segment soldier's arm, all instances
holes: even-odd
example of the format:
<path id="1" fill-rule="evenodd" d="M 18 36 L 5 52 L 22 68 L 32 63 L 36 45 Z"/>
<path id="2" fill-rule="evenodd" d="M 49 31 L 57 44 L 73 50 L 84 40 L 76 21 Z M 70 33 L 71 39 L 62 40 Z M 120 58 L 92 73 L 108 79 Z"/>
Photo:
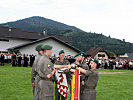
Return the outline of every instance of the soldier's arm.
<path id="1" fill-rule="evenodd" d="M 56 69 L 63 68 L 67 68 L 71 66 L 69 65 L 55 65 L 54 63 L 54 68 Z"/>
<path id="2" fill-rule="evenodd" d="M 92 73 L 93 73 L 93 71 L 85 70 L 85 69 L 78 67 L 80 68 L 76 68 L 80 70 L 80 72 L 85 73 L 83 74 L 88 75 Z"/>
<path id="3" fill-rule="evenodd" d="M 36 74 L 35 67 L 36 65 L 34 61 L 32 68 L 31 77 L 31 82 L 34 83 L 35 78 Z"/>
<path id="4" fill-rule="evenodd" d="M 82 66 L 83 69 L 88 70 L 89 70 L 89 68 L 87 64 L 85 63 L 87 62 L 83 62 L 81 66 Z M 81 78 L 82 81 L 85 81 L 87 76 L 89 75 L 81 74 L 82 75 Z"/>
<path id="5" fill-rule="evenodd" d="M 86 70 L 80 67 L 76 69 L 80 70 L 79 71 L 87 75 Z"/>

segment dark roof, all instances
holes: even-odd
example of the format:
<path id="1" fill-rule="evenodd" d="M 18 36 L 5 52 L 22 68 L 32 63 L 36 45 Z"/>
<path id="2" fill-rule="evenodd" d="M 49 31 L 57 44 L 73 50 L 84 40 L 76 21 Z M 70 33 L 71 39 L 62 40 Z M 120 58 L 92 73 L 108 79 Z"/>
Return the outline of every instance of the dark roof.
<path id="1" fill-rule="evenodd" d="M 12 28 L 1 26 L 0 27 L 0 37 L 16 38 L 24 39 L 33 40 L 41 39 L 42 38 L 52 36 L 56 37 L 66 42 L 70 42 L 62 35 L 50 34 L 45 34 L 45 35 L 42 33 L 33 32 L 29 32 L 23 31 L 17 28 Z"/>
<path id="2" fill-rule="evenodd" d="M 95 55 L 99 52 L 106 52 L 108 56 L 109 56 L 107 52 L 102 48 L 100 47 L 95 47 L 97 46 L 93 47 L 86 52 L 86 54 L 90 56 L 95 57 Z"/>
<path id="3" fill-rule="evenodd" d="M 80 50 L 76 48 L 73 46 L 72 46 L 69 44 L 61 40 L 56 37 L 52 36 L 48 36 L 50 37 L 44 37 L 46 38 L 39 39 L 35 41 L 33 41 L 29 43 L 24 44 L 10 48 L 7 49 L 9 50 L 13 50 L 17 49 L 30 45 L 41 41 L 46 40 L 51 38 L 57 41 L 58 42 L 62 43 L 62 44 L 66 45 L 66 46 L 71 48 L 77 52 L 80 52 Z"/>

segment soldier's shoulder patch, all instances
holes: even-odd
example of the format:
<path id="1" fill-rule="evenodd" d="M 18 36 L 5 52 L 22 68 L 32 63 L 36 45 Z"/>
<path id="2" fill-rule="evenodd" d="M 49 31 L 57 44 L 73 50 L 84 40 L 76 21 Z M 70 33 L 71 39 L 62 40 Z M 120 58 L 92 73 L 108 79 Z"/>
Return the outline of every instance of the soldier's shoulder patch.
<path id="1" fill-rule="evenodd" d="M 50 64 L 48 64 L 48 68 L 50 68 Z"/>

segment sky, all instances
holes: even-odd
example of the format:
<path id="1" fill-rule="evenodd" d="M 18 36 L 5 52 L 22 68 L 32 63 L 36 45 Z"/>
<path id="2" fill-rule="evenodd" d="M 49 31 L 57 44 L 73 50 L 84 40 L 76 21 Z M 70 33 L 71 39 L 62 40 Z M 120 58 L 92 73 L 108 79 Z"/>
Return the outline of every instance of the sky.
<path id="1" fill-rule="evenodd" d="M 33 16 L 39 16 L 54 20 L 68 25 L 75 26 L 87 32 L 92 32 L 101 33 L 106 36 L 111 36 L 111 38 L 116 38 L 121 40 L 125 39 L 126 42 L 130 42 L 133 43 L 133 0 L 0 0 L 0 23 L 4 23 L 21 19 L 27 18 Z"/>

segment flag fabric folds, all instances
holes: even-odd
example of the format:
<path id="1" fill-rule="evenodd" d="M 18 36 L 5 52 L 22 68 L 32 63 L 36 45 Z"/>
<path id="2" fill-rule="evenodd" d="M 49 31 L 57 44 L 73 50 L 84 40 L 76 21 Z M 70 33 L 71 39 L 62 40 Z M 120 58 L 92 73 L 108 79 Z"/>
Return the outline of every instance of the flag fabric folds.
<path id="1" fill-rule="evenodd" d="M 65 68 L 61 68 L 63 69 L 56 70 L 56 75 L 55 73 L 57 80 L 57 84 L 58 92 L 66 98 L 67 98 L 68 90 L 69 92 L 67 81 L 66 74 L 64 74 L 65 71 L 69 69 Z"/>

